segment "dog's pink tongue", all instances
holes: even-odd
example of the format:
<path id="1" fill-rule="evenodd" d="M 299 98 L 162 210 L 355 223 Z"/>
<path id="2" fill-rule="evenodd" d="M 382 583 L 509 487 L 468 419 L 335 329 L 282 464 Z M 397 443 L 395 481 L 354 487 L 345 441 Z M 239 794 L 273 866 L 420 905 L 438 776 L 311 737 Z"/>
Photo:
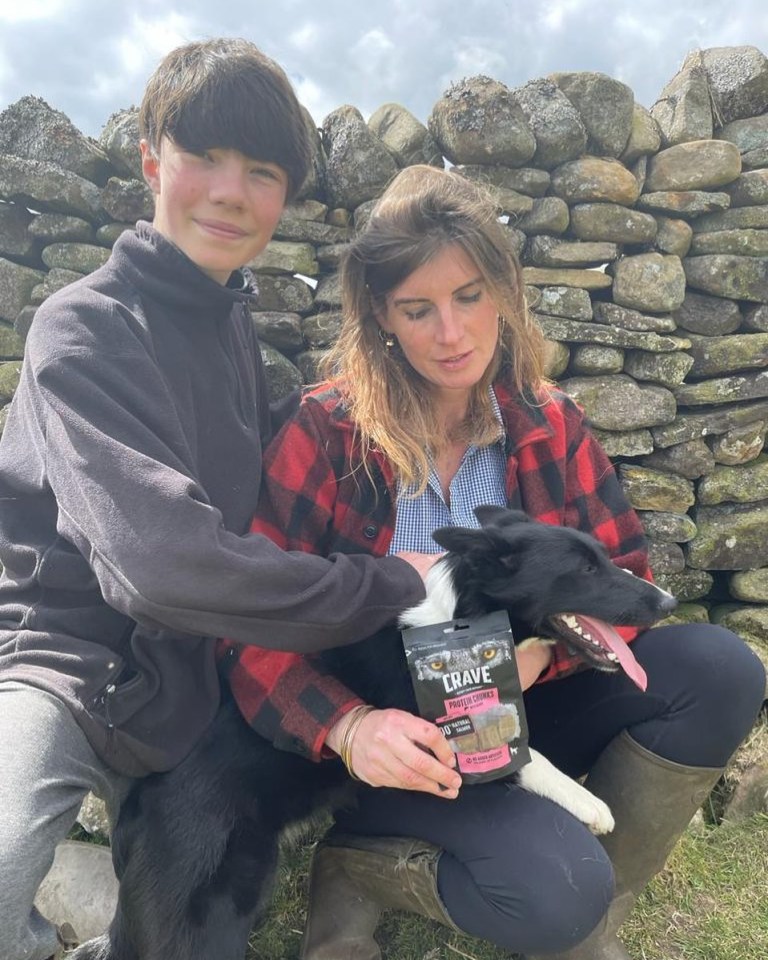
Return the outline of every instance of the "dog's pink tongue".
<path id="1" fill-rule="evenodd" d="M 641 690 L 645 691 L 647 687 L 647 675 L 624 640 L 610 624 L 594 618 L 578 614 L 576 618 L 583 630 L 588 632 L 605 647 L 616 655 L 621 666 L 629 677 Z"/>

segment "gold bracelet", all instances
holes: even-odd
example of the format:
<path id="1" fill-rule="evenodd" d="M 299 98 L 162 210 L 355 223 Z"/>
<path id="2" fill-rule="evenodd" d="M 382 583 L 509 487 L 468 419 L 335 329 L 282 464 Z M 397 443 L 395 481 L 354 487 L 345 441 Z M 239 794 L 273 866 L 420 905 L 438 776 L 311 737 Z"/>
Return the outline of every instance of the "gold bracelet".
<path id="1" fill-rule="evenodd" d="M 348 715 L 350 718 L 343 732 L 340 743 L 339 750 L 339 755 L 351 778 L 357 780 L 361 779 L 353 771 L 351 752 L 354 738 L 360 725 L 367 715 L 377 708 L 370 705 L 359 705 L 350 711 Z"/>

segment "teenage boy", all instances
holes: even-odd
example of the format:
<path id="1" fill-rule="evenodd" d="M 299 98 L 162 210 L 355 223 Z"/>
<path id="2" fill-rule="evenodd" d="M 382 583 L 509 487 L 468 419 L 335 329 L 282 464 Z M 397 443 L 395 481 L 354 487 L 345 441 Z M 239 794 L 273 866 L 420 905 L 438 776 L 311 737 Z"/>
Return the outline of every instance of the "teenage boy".
<path id="1" fill-rule="evenodd" d="M 221 635 L 275 649 L 309 652 L 353 641 L 371 633 L 424 595 L 418 559 L 336 556 L 328 560 L 306 553 L 283 553 L 266 538 L 246 533 L 258 497 L 262 446 L 273 434 L 260 356 L 248 310 L 254 298 L 247 271 L 239 269 L 266 247 L 285 204 L 300 188 L 308 168 L 309 148 L 302 111 L 282 70 L 247 41 L 221 39 L 187 45 L 168 54 L 149 81 L 140 111 L 143 169 L 156 201 L 155 220 L 119 237 L 107 265 L 45 301 L 32 323 L 21 379 L 0 445 L 0 769 L 0 959 L 41 960 L 58 951 L 57 930 L 32 907 L 35 894 L 89 789 L 115 807 L 133 778 L 171 768 L 186 755 L 214 716 L 220 699 L 212 638 Z"/>

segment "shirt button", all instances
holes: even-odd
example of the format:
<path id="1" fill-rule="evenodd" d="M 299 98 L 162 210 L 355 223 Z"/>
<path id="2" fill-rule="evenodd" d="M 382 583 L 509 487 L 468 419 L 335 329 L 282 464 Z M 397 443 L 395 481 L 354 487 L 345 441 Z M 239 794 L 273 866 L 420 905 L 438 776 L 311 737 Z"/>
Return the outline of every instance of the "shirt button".
<path id="1" fill-rule="evenodd" d="M 375 524 L 371 523 L 366 525 L 363 529 L 363 534 L 366 539 L 373 539 L 377 536 L 379 527 Z"/>

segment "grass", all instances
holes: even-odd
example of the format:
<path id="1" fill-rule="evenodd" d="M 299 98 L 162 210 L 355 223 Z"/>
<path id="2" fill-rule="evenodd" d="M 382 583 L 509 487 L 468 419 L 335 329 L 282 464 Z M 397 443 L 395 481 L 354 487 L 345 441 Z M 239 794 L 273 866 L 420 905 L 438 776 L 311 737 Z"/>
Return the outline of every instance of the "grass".
<path id="1" fill-rule="evenodd" d="M 633 960 L 764 960 L 768 955 L 768 816 L 756 815 L 742 823 L 692 828 L 678 844 L 662 874 L 649 885 L 621 933 Z M 253 935 L 247 960 L 297 960 L 304 915 L 310 842 L 285 856 L 273 907 L 264 926 Z M 385 960 L 508 960 L 509 954 L 472 938 L 455 935 L 434 923 L 406 914 L 387 914 L 377 934 Z"/>

